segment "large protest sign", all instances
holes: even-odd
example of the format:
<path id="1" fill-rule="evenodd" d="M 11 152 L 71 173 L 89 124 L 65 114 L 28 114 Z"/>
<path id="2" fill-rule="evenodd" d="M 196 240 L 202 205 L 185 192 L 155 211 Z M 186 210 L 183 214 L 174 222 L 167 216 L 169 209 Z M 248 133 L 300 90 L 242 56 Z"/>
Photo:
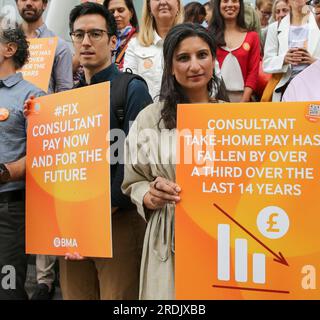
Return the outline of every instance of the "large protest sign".
<path id="1" fill-rule="evenodd" d="M 182 187 L 181 202 L 176 209 L 176 293 L 178 299 L 320 299 L 320 285 L 318 280 L 320 269 L 320 248 L 319 225 L 320 201 L 318 201 L 320 186 L 320 103 L 306 103 L 271 103 L 191 105 L 180 105 L 178 109 L 178 127 L 180 147 L 177 169 L 177 183 Z"/>
<path id="2" fill-rule="evenodd" d="M 28 63 L 23 67 L 21 71 L 23 75 L 24 79 L 32 83 L 39 88 L 46 92 L 48 91 L 56 49 L 57 47 L 58 40 L 57 36 L 52 38 L 41 38 L 27 39 L 30 43 L 29 52 L 30 50 L 30 57 Z"/>
<path id="3" fill-rule="evenodd" d="M 26 193 L 27 197 L 26 212 L 26 240 L 28 253 L 62 255 L 68 252 L 77 252 L 84 256 L 101 257 L 112 257 L 111 228 L 110 176 L 110 168 L 108 160 L 109 146 L 107 135 L 109 128 L 109 83 L 96 85 L 43 97 L 36 99 L 33 112 L 28 119 L 27 164 L 27 170 Z"/>

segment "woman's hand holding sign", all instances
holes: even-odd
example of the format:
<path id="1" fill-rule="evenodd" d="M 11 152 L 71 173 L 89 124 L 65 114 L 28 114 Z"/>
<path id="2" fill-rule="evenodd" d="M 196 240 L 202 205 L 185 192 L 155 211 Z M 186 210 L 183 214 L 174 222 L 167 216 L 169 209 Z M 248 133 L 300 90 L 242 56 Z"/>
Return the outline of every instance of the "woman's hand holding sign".
<path id="1" fill-rule="evenodd" d="M 157 177 L 150 185 L 150 190 L 146 194 L 143 201 L 146 208 L 150 210 L 154 210 L 163 208 L 167 203 L 175 204 L 179 202 L 180 198 L 179 193 L 181 192 L 181 188 L 175 183 L 166 179 L 161 177 Z"/>

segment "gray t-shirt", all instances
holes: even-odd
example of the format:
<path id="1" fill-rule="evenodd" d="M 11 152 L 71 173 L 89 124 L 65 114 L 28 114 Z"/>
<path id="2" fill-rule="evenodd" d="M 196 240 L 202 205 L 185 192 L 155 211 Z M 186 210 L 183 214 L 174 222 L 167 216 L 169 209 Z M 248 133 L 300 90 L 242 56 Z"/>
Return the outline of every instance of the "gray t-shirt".
<path id="1" fill-rule="evenodd" d="M 52 72 L 50 80 L 48 94 L 69 90 L 73 88 L 72 58 L 72 53 L 67 43 L 62 39 L 58 36 L 58 41 L 57 48 L 55 54 Z M 46 38 L 55 37 L 56 35 L 44 24 L 39 28 L 37 30 L 37 38 Z"/>
<path id="2" fill-rule="evenodd" d="M 9 114 L 8 119 L 0 121 L 0 163 L 10 163 L 18 160 L 26 155 L 26 120 L 23 114 L 23 110 L 24 102 L 32 95 L 37 97 L 45 94 L 45 93 L 30 83 L 24 80 L 21 73 L 16 73 L 4 79 L 0 79 L 0 110 Z M 4 184 L 0 184 L 0 193 L 8 191 L 25 189 L 25 181 L 19 181 L 17 182 L 12 182 Z"/>

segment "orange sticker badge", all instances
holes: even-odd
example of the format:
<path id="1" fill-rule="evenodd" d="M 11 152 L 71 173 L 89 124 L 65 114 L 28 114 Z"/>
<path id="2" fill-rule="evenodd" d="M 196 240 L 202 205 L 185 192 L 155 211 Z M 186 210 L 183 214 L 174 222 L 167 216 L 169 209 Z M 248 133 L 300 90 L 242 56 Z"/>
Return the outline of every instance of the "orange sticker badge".
<path id="1" fill-rule="evenodd" d="M 251 48 L 249 43 L 247 42 L 245 42 L 242 47 L 243 47 L 244 50 L 249 51 L 250 51 L 250 47 Z"/>
<path id="2" fill-rule="evenodd" d="M 145 69 L 151 69 L 153 65 L 153 63 L 152 59 L 148 58 L 146 59 L 145 59 L 143 64 Z"/>
<path id="3" fill-rule="evenodd" d="M 182 190 L 181 199 L 176 208 L 175 284 L 177 299 L 186 300 L 318 300 L 320 296 L 319 274 L 320 270 L 320 239 L 319 235 L 320 211 L 319 191 L 320 187 L 320 122 L 306 121 L 306 109 L 309 116 L 319 120 L 319 102 L 293 102 L 287 103 L 245 103 L 240 105 L 235 103 L 217 104 L 179 105 L 177 115 L 177 140 L 178 144 L 176 178 Z"/>
<path id="4" fill-rule="evenodd" d="M 5 108 L 0 108 L 0 121 L 6 121 L 9 117 L 9 110 Z"/>

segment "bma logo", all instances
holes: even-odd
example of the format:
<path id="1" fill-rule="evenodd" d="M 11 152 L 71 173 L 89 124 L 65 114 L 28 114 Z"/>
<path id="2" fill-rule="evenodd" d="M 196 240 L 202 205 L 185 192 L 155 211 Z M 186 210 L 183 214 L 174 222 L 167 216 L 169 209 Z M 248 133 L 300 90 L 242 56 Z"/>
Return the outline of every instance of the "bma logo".
<path id="1" fill-rule="evenodd" d="M 14 267 L 10 265 L 5 265 L 7 266 L 3 266 L 1 270 L 1 278 L 2 278 L 1 282 L 1 286 L 3 290 L 15 290 L 16 288 L 16 271 Z"/>
<path id="2" fill-rule="evenodd" d="M 77 240 L 72 238 L 62 238 L 56 237 L 53 241 L 54 247 L 59 248 L 76 248 L 78 247 Z"/>

